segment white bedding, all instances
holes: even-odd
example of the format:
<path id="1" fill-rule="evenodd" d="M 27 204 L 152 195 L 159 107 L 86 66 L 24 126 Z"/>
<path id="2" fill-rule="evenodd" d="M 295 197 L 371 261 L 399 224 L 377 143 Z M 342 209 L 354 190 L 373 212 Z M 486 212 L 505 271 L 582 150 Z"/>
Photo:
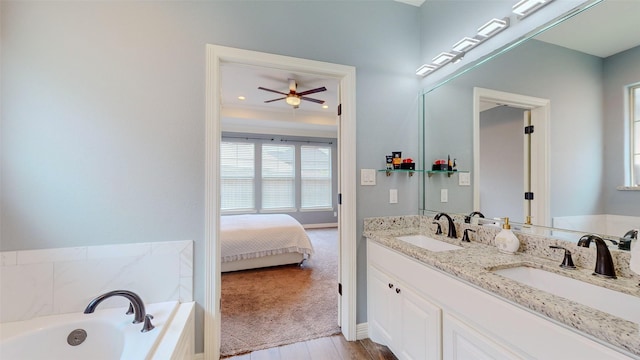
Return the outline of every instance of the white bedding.
<path id="1" fill-rule="evenodd" d="M 220 218 L 222 262 L 227 262 L 295 252 L 302 253 L 309 258 L 313 251 L 310 240 L 301 224 L 291 216 L 283 214 L 252 214 L 250 215 L 227 215 Z"/>

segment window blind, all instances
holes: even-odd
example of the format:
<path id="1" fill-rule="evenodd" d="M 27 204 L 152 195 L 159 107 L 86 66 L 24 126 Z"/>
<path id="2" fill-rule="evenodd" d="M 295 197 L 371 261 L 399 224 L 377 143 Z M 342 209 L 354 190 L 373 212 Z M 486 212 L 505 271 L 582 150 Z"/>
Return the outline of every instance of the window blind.
<path id="1" fill-rule="evenodd" d="M 323 146 L 301 146 L 301 209 L 328 208 L 332 208 L 332 185 L 331 162 L 331 148 Z"/>
<path id="2" fill-rule="evenodd" d="M 255 182 L 255 151 L 253 143 L 233 142 L 221 142 L 220 151 L 220 170 L 221 184 L 220 188 L 221 206 L 221 210 L 255 210 L 254 194 Z"/>
<path id="3" fill-rule="evenodd" d="M 284 145 L 262 144 L 262 209 L 270 210 L 281 209 L 290 209 L 295 208 L 295 145 Z"/>

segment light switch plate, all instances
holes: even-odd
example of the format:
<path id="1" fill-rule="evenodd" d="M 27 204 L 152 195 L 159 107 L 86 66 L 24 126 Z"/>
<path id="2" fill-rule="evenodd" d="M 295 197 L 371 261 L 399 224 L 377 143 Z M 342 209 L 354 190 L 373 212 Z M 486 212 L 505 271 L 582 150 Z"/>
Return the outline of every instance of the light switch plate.
<path id="1" fill-rule="evenodd" d="M 459 173 L 459 186 L 470 186 L 470 173 L 466 172 L 467 173 Z"/>
<path id="2" fill-rule="evenodd" d="M 398 203 L 398 193 L 397 189 L 390 189 L 389 196 L 389 202 L 390 204 L 394 204 Z"/>
<path id="3" fill-rule="evenodd" d="M 372 185 L 376 185 L 376 170 L 374 169 L 361 169 L 361 185 L 372 186 Z"/>
<path id="4" fill-rule="evenodd" d="M 448 202 L 448 189 L 441 189 L 441 202 L 443 203 Z"/>

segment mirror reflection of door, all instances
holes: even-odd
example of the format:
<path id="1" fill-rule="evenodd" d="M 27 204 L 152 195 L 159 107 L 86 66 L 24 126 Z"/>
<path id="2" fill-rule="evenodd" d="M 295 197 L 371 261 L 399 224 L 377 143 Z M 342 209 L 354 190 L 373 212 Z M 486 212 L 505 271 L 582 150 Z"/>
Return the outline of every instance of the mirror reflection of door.
<path id="1" fill-rule="evenodd" d="M 500 105 L 480 112 L 480 147 L 481 151 L 480 162 L 480 195 L 481 213 L 503 217 L 508 215 L 513 222 L 524 222 L 527 216 L 531 216 L 529 202 L 524 199 L 524 193 L 529 191 L 530 177 L 529 165 L 530 161 L 528 142 L 525 138 L 523 122 L 523 118 L 528 118 L 529 111 L 506 105 Z"/>

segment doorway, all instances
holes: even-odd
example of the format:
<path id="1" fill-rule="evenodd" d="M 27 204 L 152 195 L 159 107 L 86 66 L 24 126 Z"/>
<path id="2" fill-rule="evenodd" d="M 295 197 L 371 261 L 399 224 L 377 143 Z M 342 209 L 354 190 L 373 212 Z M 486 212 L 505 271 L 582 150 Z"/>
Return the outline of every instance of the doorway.
<path id="1" fill-rule="evenodd" d="M 480 132 L 481 126 L 481 115 L 486 103 L 518 109 L 524 114 L 522 125 L 532 125 L 533 133 L 524 143 L 527 148 L 522 157 L 523 161 L 516 166 L 521 166 L 523 176 L 518 178 L 518 182 L 523 185 L 522 200 L 526 196 L 532 199 L 515 206 L 521 206 L 525 210 L 516 212 L 525 216 L 530 215 L 533 225 L 549 226 L 550 222 L 549 207 L 549 163 L 548 159 L 549 145 L 550 100 L 522 95 L 481 88 L 474 88 L 473 102 L 474 106 L 473 144 L 474 168 L 474 201 L 473 210 L 482 211 L 483 207 L 481 203 L 481 181 L 492 181 L 481 176 L 483 172 L 481 158 L 485 155 L 481 146 Z M 520 134 L 524 135 L 526 126 L 522 126 Z M 494 212 L 488 215 L 495 216 Z M 511 214 L 504 214 L 505 217 Z"/>
<path id="2" fill-rule="evenodd" d="M 299 72 L 338 79 L 339 85 L 339 96 L 340 110 L 338 120 L 338 152 L 340 156 L 338 162 L 338 191 L 341 200 L 338 206 L 338 217 L 340 246 L 339 273 L 342 295 L 339 302 L 340 325 L 344 337 L 351 341 L 356 339 L 356 223 L 355 200 L 356 173 L 355 152 L 356 127 L 355 120 L 355 67 L 341 65 L 213 45 L 207 45 L 206 110 L 205 205 L 205 290 L 204 315 L 204 358 L 208 360 L 218 359 L 220 350 L 220 260 L 219 224 L 220 208 L 219 181 L 220 177 L 219 162 L 219 154 L 221 127 L 220 122 L 220 66 L 224 63 L 233 63 Z"/>

